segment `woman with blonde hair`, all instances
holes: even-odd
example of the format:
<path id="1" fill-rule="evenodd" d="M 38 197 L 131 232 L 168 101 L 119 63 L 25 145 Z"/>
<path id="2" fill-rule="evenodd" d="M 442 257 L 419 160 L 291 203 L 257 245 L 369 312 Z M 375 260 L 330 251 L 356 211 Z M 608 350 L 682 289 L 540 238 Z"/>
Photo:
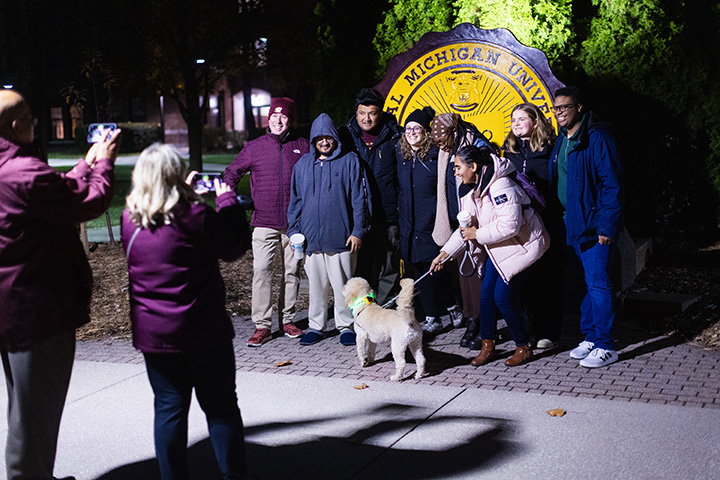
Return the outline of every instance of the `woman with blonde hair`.
<path id="1" fill-rule="evenodd" d="M 514 106 L 511 115 L 511 130 L 506 137 L 503 147 L 505 157 L 509 159 L 518 171 L 526 174 L 535 184 L 546 200 L 547 206 L 543 211 L 539 212 L 552 240 L 549 251 L 535 264 L 529 269 L 523 282 L 516 291 L 525 327 L 529 334 L 531 343 L 538 349 L 555 348 L 559 342 L 562 319 L 562 300 L 564 265 L 564 247 L 565 234 L 561 207 L 549 188 L 549 159 L 556 137 L 553 127 L 536 105 L 525 103 Z"/>
<path id="2" fill-rule="evenodd" d="M 195 172 L 189 172 L 177 149 L 167 145 L 155 144 L 142 151 L 133 172 L 131 189 L 122 218 L 122 239 L 128 262 L 130 310 L 134 346 L 143 352 L 149 380 L 155 396 L 154 436 L 156 452 L 163 480 L 187 478 L 187 420 L 193 388 L 207 419 L 209 434 L 220 469 L 226 479 L 246 478 L 243 425 L 237 402 L 233 343 L 234 329 L 225 309 L 225 290 L 217 259 L 229 261 L 239 258 L 250 246 L 250 234 L 245 215 L 230 187 L 214 180 L 217 211 L 213 211 L 188 184 Z"/>

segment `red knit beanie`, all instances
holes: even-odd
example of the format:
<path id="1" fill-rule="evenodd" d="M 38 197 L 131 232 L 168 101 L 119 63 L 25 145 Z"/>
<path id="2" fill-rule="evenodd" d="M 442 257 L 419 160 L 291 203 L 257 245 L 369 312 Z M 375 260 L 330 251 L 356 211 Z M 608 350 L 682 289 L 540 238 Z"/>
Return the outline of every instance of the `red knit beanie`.
<path id="1" fill-rule="evenodd" d="M 268 117 L 274 113 L 280 113 L 288 117 L 289 121 L 292 123 L 294 119 L 294 102 L 291 98 L 285 97 L 275 97 L 271 99 L 270 111 L 269 111 Z"/>

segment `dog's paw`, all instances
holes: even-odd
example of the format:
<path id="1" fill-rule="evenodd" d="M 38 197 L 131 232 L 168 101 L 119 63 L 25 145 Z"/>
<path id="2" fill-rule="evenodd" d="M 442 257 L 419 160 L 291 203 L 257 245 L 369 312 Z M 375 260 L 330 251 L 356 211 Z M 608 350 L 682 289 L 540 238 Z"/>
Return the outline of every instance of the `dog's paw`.
<path id="1" fill-rule="evenodd" d="M 366 367 L 370 365 L 370 362 L 366 360 L 362 360 L 364 361 L 360 361 L 360 365 L 362 368 Z"/>
<path id="2" fill-rule="evenodd" d="M 400 375 L 394 375 L 390 377 L 391 382 L 392 381 L 400 381 L 402 380 L 402 376 Z"/>
<path id="3" fill-rule="evenodd" d="M 426 376 L 426 372 L 424 371 L 419 371 L 415 374 L 414 378 L 419 380 L 425 376 Z"/>

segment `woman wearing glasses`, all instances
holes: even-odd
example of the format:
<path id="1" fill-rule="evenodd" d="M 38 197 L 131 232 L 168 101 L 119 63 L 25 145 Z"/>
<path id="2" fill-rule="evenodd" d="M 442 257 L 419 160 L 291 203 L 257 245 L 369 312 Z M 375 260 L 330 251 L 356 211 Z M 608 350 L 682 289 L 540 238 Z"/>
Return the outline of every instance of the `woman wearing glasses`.
<path id="1" fill-rule="evenodd" d="M 546 199 L 547 207 L 540 214 L 552 240 L 550 247 L 543 257 L 529 269 L 523 282 L 516 291 L 523 319 L 531 341 L 537 349 L 547 349 L 556 347 L 560 338 L 562 317 L 562 284 L 564 265 L 564 231 L 561 210 L 557 201 L 552 200 L 548 186 L 549 173 L 548 162 L 556 137 L 553 127 L 540 110 L 533 104 L 524 103 L 514 107 L 511 116 L 511 130 L 508 134 L 503 145 L 504 156 L 509 159 L 518 171 L 526 174 L 533 182 Z"/>
<path id="2" fill-rule="evenodd" d="M 440 248 L 432 238 L 436 212 L 438 169 L 438 147 L 434 145 L 430 132 L 430 126 L 435 114 L 433 108 L 426 107 L 414 111 L 407 117 L 404 132 L 398 143 L 398 187 L 399 191 L 398 208 L 401 258 L 405 261 L 406 276 L 416 279 L 428 271 L 431 261 L 438 255 Z M 447 274 L 443 270 L 442 275 L 428 276 L 417 284 L 418 296 L 426 320 L 421 324 L 424 330 L 434 335 L 442 330 L 441 316 L 447 314 L 462 317 L 462 313 L 456 303 L 450 280 Z M 418 312 L 420 319 L 422 314 Z"/>

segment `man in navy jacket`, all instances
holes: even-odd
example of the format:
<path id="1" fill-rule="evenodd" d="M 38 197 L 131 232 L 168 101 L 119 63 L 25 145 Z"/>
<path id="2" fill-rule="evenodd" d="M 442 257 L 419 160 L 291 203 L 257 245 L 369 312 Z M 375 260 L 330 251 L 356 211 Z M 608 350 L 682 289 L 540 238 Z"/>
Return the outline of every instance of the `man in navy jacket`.
<path id="1" fill-rule="evenodd" d="M 586 339 L 570 352 L 571 357 L 580 360 L 580 365 L 589 368 L 602 367 L 617 361 L 618 356 L 614 348 L 611 330 L 615 315 L 610 274 L 618 237 L 623 227 L 623 185 L 621 160 L 616 142 L 604 124 L 597 122 L 592 113 L 584 108 L 581 91 L 577 87 L 569 86 L 556 90 L 553 111 L 560 127 L 559 136 L 550 158 L 550 178 L 559 200 L 565 209 L 564 216 L 567 233 L 566 240 L 568 245 L 572 247 L 582 264 L 587 288 L 581 306 L 581 329 Z"/>

